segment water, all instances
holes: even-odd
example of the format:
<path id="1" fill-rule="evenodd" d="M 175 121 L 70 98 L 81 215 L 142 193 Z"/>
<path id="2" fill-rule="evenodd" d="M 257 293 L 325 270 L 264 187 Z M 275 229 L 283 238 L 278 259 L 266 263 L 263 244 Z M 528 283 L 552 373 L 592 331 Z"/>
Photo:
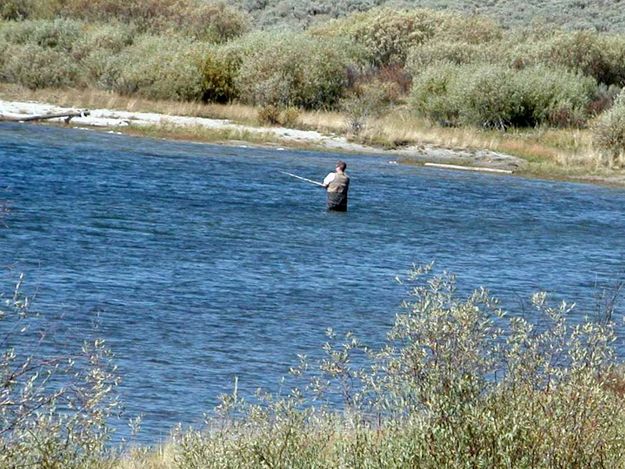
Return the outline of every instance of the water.
<path id="1" fill-rule="evenodd" d="M 0 231 L 1 291 L 10 291 L 19 271 L 27 274 L 27 291 L 36 294 L 35 306 L 51 317 L 50 334 L 56 344 L 77 343 L 92 330 L 95 319 L 116 355 L 123 377 L 122 396 L 130 415 L 144 414 L 144 441 L 160 441 L 175 423 L 195 424 L 215 404 L 218 394 L 230 391 L 236 375 L 241 392 L 251 392 L 261 386 L 273 391 L 299 353 L 317 356 L 327 326 L 341 332 L 353 330 L 368 343 L 380 343 L 392 322 L 404 291 L 393 279 L 407 272 L 411 265 L 435 260 L 440 268 L 456 272 L 465 289 L 485 285 L 513 307 L 538 289 L 579 303 L 578 316 L 593 312 L 597 287 L 611 284 L 625 272 L 625 191 L 600 187 L 392 165 L 381 156 L 345 156 L 352 181 L 348 214 L 325 213 L 323 189 L 279 174 L 281 169 L 319 180 L 332 169 L 338 155 L 179 143 L 57 128 L 4 124 L 0 126 L 0 199 L 8 200 L 12 209 Z"/>

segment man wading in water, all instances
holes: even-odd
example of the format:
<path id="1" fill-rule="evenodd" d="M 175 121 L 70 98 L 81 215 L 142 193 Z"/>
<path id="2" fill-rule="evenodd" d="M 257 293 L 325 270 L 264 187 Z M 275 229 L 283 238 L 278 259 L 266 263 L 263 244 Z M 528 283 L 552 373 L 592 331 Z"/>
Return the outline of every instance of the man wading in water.
<path id="1" fill-rule="evenodd" d="M 343 212 L 347 211 L 348 192 L 350 179 L 348 175 L 344 172 L 346 168 L 346 163 L 342 161 L 338 161 L 336 165 L 336 171 L 327 175 L 323 182 L 323 187 L 327 189 L 327 208 L 331 211 L 339 211 Z"/>

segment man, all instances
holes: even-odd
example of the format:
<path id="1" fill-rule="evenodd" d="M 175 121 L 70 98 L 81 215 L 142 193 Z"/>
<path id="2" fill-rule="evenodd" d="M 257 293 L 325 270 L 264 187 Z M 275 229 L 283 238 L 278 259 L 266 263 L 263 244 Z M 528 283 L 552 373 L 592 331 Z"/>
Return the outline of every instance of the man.
<path id="1" fill-rule="evenodd" d="M 348 193 L 350 178 L 345 172 L 346 167 L 346 163 L 342 161 L 337 162 L 335 172 L 328 174 L 323 182 L 323 187 L 327 189 L 327 204 L 328 210 L 345 212 L 347 209 Z"/>

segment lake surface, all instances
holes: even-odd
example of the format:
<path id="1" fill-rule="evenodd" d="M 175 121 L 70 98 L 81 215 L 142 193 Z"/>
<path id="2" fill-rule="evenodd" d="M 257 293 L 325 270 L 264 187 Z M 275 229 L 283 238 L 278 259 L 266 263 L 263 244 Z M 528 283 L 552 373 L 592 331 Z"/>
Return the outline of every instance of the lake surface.
<path id="1" fill-rule="evenodd" d="M 436 261 L 439 268 L 455 272 L 465 290 L 486 285 L 513 309 L 540 289 L 579 304 L 578 317 L 594 312 L 598 290 L 625 276 L 625 191 L 602 187 L 439 170 L 391 164 L 385 156 L 344 155 L 352 181 L 348 214 L 326 213 L 324 190 L 278 173 L 284 169 L 319 181 L 332 169 L 339 155 L 193 144 L 130 137 L 80 130 L 3 123 L 0 127 L 0 199 L 8 200 L 11 210 L 0 229 L 0 291 L 10 292 L 21 271 L 26 274 L 26 291 L 36 295 L 35 307 L 51 317 L 51 335 L 60 349 L 87 336 L 97 318 L 100 332 L 115 352 L 123 377 L 122 398 L 130 415 L 144 414 L 143 440 L 151 442 L 165 438 L 174 423 L 195 424 L 214 405 L 219 394 L 230 391 L 237 376 L 241 393 L 253 392 L 259 386 L 275 391 L 299 352 L 318 357 L 326 328 L 356 332 L 366 343 L 380 343 L 392 323 L 404 291 L 393 279 L 406 273 L 411 265 Z"/>

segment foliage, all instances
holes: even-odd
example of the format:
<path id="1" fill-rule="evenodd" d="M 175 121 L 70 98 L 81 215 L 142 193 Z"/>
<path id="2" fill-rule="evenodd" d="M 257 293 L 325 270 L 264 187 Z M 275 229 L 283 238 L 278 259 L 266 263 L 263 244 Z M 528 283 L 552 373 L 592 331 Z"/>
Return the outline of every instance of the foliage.
<path id="1" fill-rule="evenodd" d="M 41 19 L 51 19 L 60 8 L 61 0 L 3 0 L 0 4 L 0 19 L 10 20 Z"/>
<path id="2" fill-rule="evenodd" d="M 459 297 L 453 275 L 431 275 L 429 266 L 414 271 L 410 278 L 410 296 L 382 348 L 371 350 L 350 334 L 342 342 L 329 330 L 324 359 L 314 364 L 303 359 L 292 371 L 298 384 L 282 396 L 259 394 L 249 403 L 236 394 L 225 396 L 206 432 L 178 430 L 174 440 L 175 461 L 179 468 L 222 467 L 498 467 L 619 467 L 623 465 L 625 411 L 614 370 L 613 331 L 609 323 L 587 321 L 575 324 L 568 321 L 571 305 L 550 306 L 544 293 L 531 298 L 536 321 L 506 314 L 486 291 L 480 289 L 465 297 Z M 342 411 L 334 411 L 323 404 L 340 399 Z"/>
<path id="3" fill-rule="evenodd" d="M 398 10 L 387 8 L 369 10 L 365 13 L 355 14 L 344 20 L 331 23 L 314 30 L 314 34 L 322 36 L 344 36 L 363 47 L 367 52 L 367 59 L 375 66 L 399 64 L 403 66 L 409 49 L 433 36 L 440 15 L 428 10 Z"/>
<path id="4" fill-rule="evenodd" d="M 259 36 L 258 47 L 245 54 L 235 80 L 236 86 L 243 101 L 252 104 L 266 105 L 270 104 L 281 107 L 295 106 L 314 109 L 332 107 L 340 98 L 348 83 L 348 73 L 353 60 L 343 42 L 326 40 L 316 40 L 304 35 L 291 33 Z"/>
<path id="5" fill-rule="evenodd" d="M 436 64 L 447 63 L 460 65 L 467 64 L 490 63 L 487 50 L 484 46 L 472 44 L 464 42 L 430 41 L 425 44 L 412 48 L 409 52 L 407 59 L 406 68 L 412 76 L 417 76 L 429 67 Z"/>
<path id="6" fill-rule="evenodd" d="M 11 45 L 7 47 L 1 75 L 3 79 L 9 82 L 17 83 L 32 89 L 63 87 L 71 87 L 79 85 L 80 75 L 78 66 L 65 52 L 54 49 L 29 44 L 27 45 Z"/>
<path id="7" fill-rule="evenodd" d="M 563 0 L 556 2 L 546 2 L 538 0 L 502 0 L 486 2 L 459 0 L 263 0 L 233 0 L 233 4 L 249 12 L 257 24 L 264 28 L 280 25 L 285 25 L 292 28 L 302 28 L 315 24 L 324 23 L 331 19 L 344 17 L 354 13 L 366 11 L 376 7 L 427 8 L 447 12 L 451 11 L 467 16 L 477 14 L 494 18 L 508 29 L 525 26 L 537 21 L 568 29 L 585 29 L 602 31 L 625 32 L 625 14 L 619 2 L 610 2 L 599 0 L 582 1 L 578 0 Z"/>
<path id="8" fill-rule="evenodd" d="M 616 100 L 613 107 L 598 118 L 593 128 L 593 146 L 599 150 L 604 156 L 604 163 L 609 166 L 622 166 L 625 162 L 625 91 L 622 91 Z"/>
<path id="9" fill-rule="evenodd" d="M 42 20 L 19 22 L 6 22 L 0 32 L 5 39 L 12 44 L 23 45 L 31 44 L 44 48 L 53 49 L 64 52 L 68 52 L 72 50 L 74 44 L 79 40 L 82 33 L 82 23 L 72 20 L 56 19 L 52 21 Z"/>
<path id="10" fill-rule="evenodd" d="M 245 14 L 223 2 L 203 2 L 195 0 L 143 0 L 130 2 L 122 0 L 68 0 L 64 5 L 60 13 L 71 18 L 105 23 L 115 20 L 123 23 L 136 25 L 143 32 L 161 33 L 172 32 L 211 42 L 223 42 L 240 35 L 248 29 L 248 20 Z"/>
<path id="11" fill-rule="evenodd" d="M 116 411 L 118 404 L 114 392 L 118 380 L 109 352 L 101 340 L 86 341 L 80 350 L 55 357 L 44 354 L 41 339 L 45 334 L 45 322 L 41 316 L 30 311 L 30 301 L 21 293 L 22 277 L 12 295 L 0 297 L 0 325 L 2 329 L 0 359 L 0 467 L 81 468 L 101 466 L 111 431 L 107 421 Z"/>
<path id="12" fill-rule="evenodd" d="M 190 40 L 144 35 L 135 39 L 135 43 L 113 58 L 101 80 L 103 86 L 119 93 L 128 95 L 133 94 L 153 99 L 176 100 L 200 100 L 204 94 L 202 74 L 202 69 L 207 51 L 207 45 Z"/>
<path id="13" fill-rule="evenodd" d="M 242 58 L 239 50 L 231 46 L 211 48 L 206 54 L 202 70 L 202 76 L 203 80 L 202 85 L 204 89 L 203 100 L 209 102 L 225 103 L 233 101 L 239 97 L 239 91 L 235 84 L 235 80 L 242 62 Z"/>
<path id="14" fill-rule="evenodd" d="M 357 86 L 353 87 L 348 96 L 341 101 L 341 109 L 345 114 L 349 131 L 356 135 L 360 134 L 365 128 L 369 119 L 380 115 L 393 104 L 398 95 L 397 91 L 391 82 L 386 82 L 378 80 L 371 83 L 362 83 Z"/>
<path id="15" fill-rule="evenodd" d="M 415 79 L 412 92 L 412 104 L 416 111 L 435 121 L 448 125 L 457 125 L 461 124 L 503 129 L 512 126 L 531 126 L 545 124 L 558 126 L 583 125 L 587 117 L 586 108 L 592 100 L 596 87 L 594 80 L 565 71 L 540 66 L 518 70 L 498 65 L 459 65 L 444 63 L 429 68 Z"/>
<path id="16" fill-rule="evenodd" d="M 72 20 L 57 19 L 53 21 L 36 20 L 17 23 L 13 22 L 5 22 L 0 32 L 0 37 L 7 43 L 4 53 L 4 60 L 0 61 L 0 75 L 3 80 L 20 84 L 32 89 L 51 87 L 67 87 L 80 85 L 80 71 L 79 64 L 74 61 L 70 54 L 74 45 L 81 37 L 82 29 L 82 24 Z"/>

